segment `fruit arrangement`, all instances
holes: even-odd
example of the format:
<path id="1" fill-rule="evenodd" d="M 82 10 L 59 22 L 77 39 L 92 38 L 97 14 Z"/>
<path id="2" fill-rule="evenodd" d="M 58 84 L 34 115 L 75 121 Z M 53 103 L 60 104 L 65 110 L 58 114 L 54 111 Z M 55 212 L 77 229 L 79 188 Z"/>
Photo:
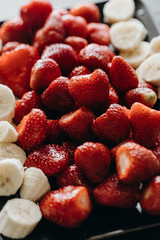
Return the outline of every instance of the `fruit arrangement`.
<path id="1" fill-rule="evenodd" d="M 160 51 L 159 46 L 160 40 L 159 36 L 155 38 L 149 43 L 145 41 L 147 30 L 141 22 L 133 17 L 135 9 L 134 0 L 111 0 L 105 4 L 103 12 L 105 24 L 100 22 L 100 12 L 97 6 L 93 4 L 84 4 L 73 6 L 69 11 L 64 9 L 54 9 L 48 0 L 33 0 L 20 8 L 20 16 L 3 23 L 0 29 L 0 37 L 2 44 L 0 55 L 0 196 L 6 196 L 8 200 L 0 212 L 0 234 L 13 239 L 24 238 L 32 232 L 42 217 L 61 227 L 68 228 L 76 228 L 82 225 L 94 208 L 99 205 L 123 209 L 133 209 L 139 203 L 143 211 L 152 215 L 160 215 L 159 179 L 160 165 L 160 112 L 153 108 L 158 101 L 160 84 L 159 67 Z M 122 14 L 117 14 L 117 8 Z"/>

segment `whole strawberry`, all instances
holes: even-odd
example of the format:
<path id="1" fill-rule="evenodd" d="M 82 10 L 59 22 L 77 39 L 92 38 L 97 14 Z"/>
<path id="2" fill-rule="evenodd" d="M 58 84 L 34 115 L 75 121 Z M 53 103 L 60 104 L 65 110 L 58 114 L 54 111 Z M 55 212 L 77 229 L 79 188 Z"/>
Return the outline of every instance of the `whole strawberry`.
<path id="1" fill-rule="evenodd" d="M 47 119 L 44 112 L 42 110 L 38 109 L 32 109 L 30 113 L 24 116 L 22 120 L 16 129 L 18 134 L 18 145 L 21 147 L 26 151 L 30 151 L 36 147 L 42 144 L 45 140 L 47 136 Z"/>
<path id="2" fill-rule="evenodd" d="M 69 77 L 68 75 L 69 79 L 74 76 L 84 75 L 91 74 L 91 72 L 87 67 L 83 66 L 79 66 L 75 67 L 69 75 Z"/>
<path id="3" fill-rule="evenodd" d="M 51 144 L 54 143 L 61 143 L 64 138 L 64 135 L 62 131 L 59 126 L 59 119 L 54 120 L 50 119 L 48 120 L 47 121 L 48 128 L 46 141 Z"/>
<path id="4" fill-rule="evenodd" d="M 100 143 L 86 142 L 85 143 L 78 147 L 75 152 L 75 162 L 78 167 L 84 176 L 86 176 L 91 182 L 95 183 L 99 183 L 103 181 L 107 176 L 109 171 L 111 160 L 110 152 L 108 148 L 104 145 Z"/>
<path id="5" fill-rule="evenodd" d="M 98 69 L 93 72 L 93 73 L 86 75 L 75 76 L 70 79 L 68 87 L 69 89 L 69 91 L 72 96 L 79 104 L 84 105 L 90 107 L 94 107 L 99 104 L 107 100 L 109 92 L 109 80 L 107 75 L 103 70 L 99 69 Z"/>
<path id="6" fill-rule="evenodd" d="M 86 39 L 81 37 L 75 36 L 68 36 L 64 41 L 65 43 L 69 45 L 75 50 L 75 51 L 77 55 L 80 51 L 82 49 L 86 46 L 87 46 L 88 43 Z"/>
<path id="7" fill-rule="evenodd" d="M 115 56 L 112 61 L 112 64 L 110 70 L 110 82 L 111 84 L 117 92 L 123 93 L 131 89 L 138 87 L 138 79 L 137 75 L 135 71 L 128 62 L 124 60 L 121 56 Z"/>

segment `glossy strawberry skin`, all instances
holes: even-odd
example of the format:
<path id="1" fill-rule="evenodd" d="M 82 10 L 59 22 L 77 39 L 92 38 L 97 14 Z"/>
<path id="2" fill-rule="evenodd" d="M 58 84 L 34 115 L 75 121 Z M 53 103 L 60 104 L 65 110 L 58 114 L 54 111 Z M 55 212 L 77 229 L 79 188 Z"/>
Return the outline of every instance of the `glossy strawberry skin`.
<path id="1" fill-rule="evenodd" d="M 78 54 L 82 48 L 83 49 L 86 45 L 87 46 L 88 43 L 86 39 L 81 37 L 75 36 L 71 36 L 67 37 L 64 41 L 64 43 L 65 43 L 69 45 L 75 50 L 76 54 Z"/>
<path id="2" fill-rule="evenodd" d="M 52 59 L 47 58 L 45 59 L 39 59 L 34 65 L 31 70 L 30 83 L 30 87 L 34 90 L 41 93 L 42 92 L 49 86 L 52 81 L 61 76 L 61 72 L 57 62 Z"/>
<path id="3" fill-rule="evenodd" d="M 75 162 L 78 167 L 84 176 L 86 176 L 91 182 L 95 183 L 99 183 L 103 181 L 107 176 L 108 175 L 111 161 L 111 158 L 109 149 L 104 145 L 100 143 L 86 142 L 85 143 L 81 145 L 76 149 L 75 154 Z"/>
<path id="4" fill-rule="evenodd" d="M 54 110 L 63 113 L 67 113 L 73 110 L 74 104 L 75 106 L 75 101 L 72 97 L 68 89 L 69 81 L 69 79 L 65 77 L 59 77 L 51 83 L 47 89 L 42 93 L 41 98 L 44 105 L 46 107 L 52 110 Z"/>
<path id="5" fill-rule="evenodd" d="M 136 143 L 131 142 L 127 142 L 127 143 L 121 145 L 118 149 L 116 153 L 116 161 L 117 171 L 119 179 L 125 183 L 131 183 L 129 184 L 139 183 L 144 181 L 152 177 L 156 174 L 157 174 L 160 168 L 159 161 L 153 153 L 152 151 Z"/>
<path id="6" fill-rule="evenodd" d="M 63 148 L 65 148 L 65 149 L 68 153 L 69 154 L 70 162 L 71 164 L 75 163 L 74 157 L 74 153 L 78 145 L 74 142 L 72 141 L 66 141 L 62 143 Z"/>
<path id="7" fill-rule="evenodd" d="M 59 119 L 54 120 L 51 119 L 47 120 L 47 122 L 48 128 L 46 141 L 51 144 L 54 143 L 61 143 L 64 138 L 63 133 L 59 126 Z"/>
<path id="8" fill-rule="evenodd" d="M 57 144 L 48 144 L 38 147 L 37 149 L 30 153 L 28 157 L 25 162 L 24 166 L 28 168 L 31 167 L 36 167 L 41 169 L 46 176 L 53 176 L 60 173 L 62 171 L 68 166 L 69 162 L 69 156 L 65 149 L 61 146 Z"/>
<path id="9" fill-rule="evenodd" d="M 22 98 L 23 94 L 24 94 L 30 90 L 29 82 L 31 69 L 35 62 L 39 59 L 39 55 L 37 51 L 34 47 L 25 44 L 21 44 L 12 51 L 11 52 L 7 52 L 1 55 L 0 58 L 0 83 L 4 84 L 11 88 L 15 95 Z"/>
<path id="10" fill-rule="evenodd" d="M 32 91 L 34 90 L 30 91 L 24 94 L 21 99 L 16 101 L 15 108 L 15 116 L 13 120 L 15 124 L 19 124 L 23 117 L 29 113 L 33 108 L 41 108 L 41 99 L 39 95 L 34 91 Z"/>
<path id="11" fill-rule="evenodd" d="M 84 18 L 85 18 L 88 23 L 91 22 L 100 22 L 100 13 L 99 9 L 95 4 L 89 3 L 84 4 L 84 3 L 82 4 L 78 4 L 74 6 L 70 9 L 70 13 L 75 16 L 80 16 Z"/>
<path id="12" fill-rule="evenodd" d="M 87 27 L 87 38 L 89 43 L 95 43 L 100 45 L 104 45 L 108 46 L 110 43 L 110 29 L 108 25 L 107 24 L 99 23 L 95 23 L 91 22 L 93 23 L 89 23 Z"/>
<path id="13" fill-rule="evenodd" d="M 134 208 L 136 205 L 140 197 L 140 195 L 139 184 L 135 184 L 131 185 L 129 184 L 125 184 L 119 180 L 117 175 L 116 174 L 112 174 L 114 175 L 109 176 L 104 182 L 100 184 L 94 189 L 93 194 L 96 201 L 98 203 L 102 205 L 119 208 L 126 209 Z"/>
<path id="14" fill-rule="evenodd" d="M 21 44 L 20 42 L 15 41 L 12 41 L 8 42 L 2 46 L 2 48 L 0 52 L 2 54 L 8 51 L 9 51 L 13 50 Z"/>
<path id="15" fill-rule="evenodd" d="M 130 111 L 129 116 L 130 114 L 130 119 L 133 135 L 133 139 L 138 143 L 148 148 L 151 148 L 156 146 L 157 145 L 158 145 L 160 138 L 160 112 L 156 110 L 150 108 L 140 103 L 134 103 L 131 108 Z"/>
<path id="16" fill-rule="evenodd" d="M 117 92 L 123 93 L 138 86 L 138 79 L 137 75 L 135 71 L 128 62 L 127 62 L 120 56 L 115 56 L 112 61 L 112 64 L 110 70 L 110 82 L 111 84 Z"/>
<path id="17" fill-rule="evenodd" d="M 69 77 L 68 75 L 69 79 L 74 76 L 84 75 L 91 74 L 91 72 L 87 67 L 83 66 L 79 66 L 75 67 L 69 75 Z"/>
<path id="18" fill-rule="evenodd" d="M 42 54 L 41 58 L 51 58 L 57 62 L 58 63 L 62 73 L 62 75 L 67 75 L 71 72 L 73 68 L 77 66 L 78 62 L 77 56 L 75 52 L 72 47 L 66 44 L 58 43 L 56 44 L 51 44 L 50 46 L 46 47 Z"/>
<path id="19" fill-rule="evenodd" d="M 60 127 L 70 138 L 79 142 L 82 142 L 91 140 L 93 138 L 91 128 L 92 123 L 95 116 L 93 112 L 93 111 L 88 108 L 83 106 L 83 107 L 68 114 L 62 116 L 59 122 L 59 125 Z"/>
<path id="20" fill-rule="evenodd" d="M 86 188 L 82 186 L 67 186 L 51 192 L 45 195 L 40 202 L 40 210 L 41 210 L 44 217 L 58 225 L 68 228 L 74 228 L 80 226 L 83 221 L 87 218 L 92 209 L 92 207 L 88 192 Z"/>
<path id="21" fill-rule="evenodd" d="M 47 136 L 47 119 L 43 111 L 39 109 L 34 109 L 36 108 L 32 109 L 30 113 L 24 116 L 22 120 L 16 129 L 18 133 L 18 145 L 24 149 L 26 151 L 30 151 L 34 149 L 36 147 L 42 144 L 45 140 Z"/>
<path id="22" fill-rule="evenodd" d="M 84 105 L 89 107 L 93 107 L 107 100 L 109 92 L 109 80 L 107 75 L 103 70 L 99 69 L 97 69 L 92 73 L 88 75 L 85 75 L 75 76 L 70 79 L 68 87 L 69 89 L 69 91 L 72 96 L 79 104 Z"/>

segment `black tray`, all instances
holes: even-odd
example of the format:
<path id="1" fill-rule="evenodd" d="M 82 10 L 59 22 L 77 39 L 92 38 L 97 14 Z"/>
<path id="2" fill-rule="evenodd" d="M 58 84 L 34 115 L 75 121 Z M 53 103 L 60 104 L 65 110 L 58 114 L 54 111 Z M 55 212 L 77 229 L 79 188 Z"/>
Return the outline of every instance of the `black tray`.
<path id="1" fill-rule="evenodd" d="M 145 213 L 143 213 L 137 208 L 130 210 L 123 210 L 101 206 L 93 206 L 93 210 L 89 217 L 83 224 L 80 228 L 76 229 L 66 229 L 59 227 L 52 223 L 44 219 L 40 222 L 36 228 L 25 240 L 65 240 L 63 239 L 72 240 L 89 240 L 112 239 L 126 240 L 137 239 L 149 239 L 160 240 L 160 217 L 150 216 Z M 136 7 L 135 16 L 137 18 L 144 23 L 145 26 L 148 30 L 148 35 L 146 40 L 150 41 L 154 37 L 158 35 L 158 32 L 150 15 L 144 4 L 139 0 L 135 0 Z M 102 11 L 105 1 L 97 4 L 101 12 L 102 20 L 103 22 L 103 15 Z M 8 198 L 2 197 L 0 199 L 0 210 Z M 7 240 L 8 238 L 0 236 L 0 240 Z"/>

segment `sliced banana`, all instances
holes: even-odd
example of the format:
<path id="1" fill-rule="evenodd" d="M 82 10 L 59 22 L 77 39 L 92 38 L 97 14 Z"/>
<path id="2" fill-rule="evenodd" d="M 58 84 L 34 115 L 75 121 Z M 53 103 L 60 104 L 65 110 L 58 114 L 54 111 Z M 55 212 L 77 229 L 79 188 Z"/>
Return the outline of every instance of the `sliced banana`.
<path id="1" fill-rule="evenodd" d="M 149 55 L 149 46 L 150 44 L 148 42 L 142 41 L 135 50 L 131 51 L 121 51 L 120 54 L 132 67 L 137 68 Z"/>
<path id="2" fill-rule="evenodd" d="M 160 35 L 156 37 L 151 40 L 150 45 L 150 55 L 152 55 L 156 53 L 160 53 Z"/>
<path id="3" fill-rule="evenodd" d="M 15 199 L 8 200 L 2 209 L 0 213 L 0 233 L 9 238 L 15 239 L 19 239 L 24 238 L 33 231 L 33 230 L 42 218 L 42 214 L 38 205 L 31 201 L 26 199 L 14 198 Z"/>
<path id="4" fill-rule="evenodd" d="M 25 174 L 24 172 L 24 177 L 22 185 L 20 189 L 20 194 L 21 198 L 28 199 L 33 201 L 37 201 L 45 194 L 51 190 L 50 185 L 47 178 L 44 173 L 40 169 L 33 167 L 26 169 Z"/>
<path id="5" fill-rule="evenodd" d="M 0 142 L 8 142 L 8 143 L 12 142 L 16 142 L 18 138 L 18 134 L 16 130 L 9 122 L 5 121 L 0 121 Z"/>
<path id="6" fill-rule="evenodd" d="M 111 24 L 121 21 L 127 20 L 133 17 L 135 10 L 135 4 L 133 0 L 111 0 L 106 3 L 105 4 L 103 9 L 104 21 Z"/>
<path id="7" fill-rule="evenodd" d="M 11 122 L 13 117 L 14 117 L 15 113 L 15 98 L 13 93 L 11 89 L 8 87 L 2 84 L 0 84 L 0 121 L 7 121 Z"/>
<path id="8" fill-rule="evenodd" d="M 141 30 L 142 40 L 143 40 L 147 37 L 148 33 L 148 31 L 144 25 L 141 21 L 135 18 L 132 18 L 128 21 L 134 22 L 134 24 L 136 24 L 139 29 L 140 32 Z"/>
<path id="9" fill-rule="evenodd" d="M 135 49 L 140 43 L 142 39 L 142 28 L 134 21 L 123 21 L 116 23 L 111 26 L 110 30 L 111 42 L 115 49 L 119 50 L 120 51 L 131 51 Z"/>
<path id="10" fill-rule="evenodd" d="M 20 187 L 22 183 L 24 175 L 24 171 L 23 166 L 20 161 L 20 160 L 11 158 L 13 159 L 5 159 L 0 161 L 0 196 L 9 196 L 15 194 Z"/>
<path id="11" fill-rule="evenodd" d="M 139 67 L 138 70 L 139 77 L 145 81 L 157 86 L 160 86 L 160 53 L 156 53 L 144 60 Z"/>
<path id="12" fill-rule="evenodd" d="M 23 165 L 26 159 L 26 154 L 23 149 L 16 145 L 17 144 L 11 143 L 0 143 L 0 161 L 7 158 L 12 158 L 19 159 L 21 161 L 22 165 Z"/>

